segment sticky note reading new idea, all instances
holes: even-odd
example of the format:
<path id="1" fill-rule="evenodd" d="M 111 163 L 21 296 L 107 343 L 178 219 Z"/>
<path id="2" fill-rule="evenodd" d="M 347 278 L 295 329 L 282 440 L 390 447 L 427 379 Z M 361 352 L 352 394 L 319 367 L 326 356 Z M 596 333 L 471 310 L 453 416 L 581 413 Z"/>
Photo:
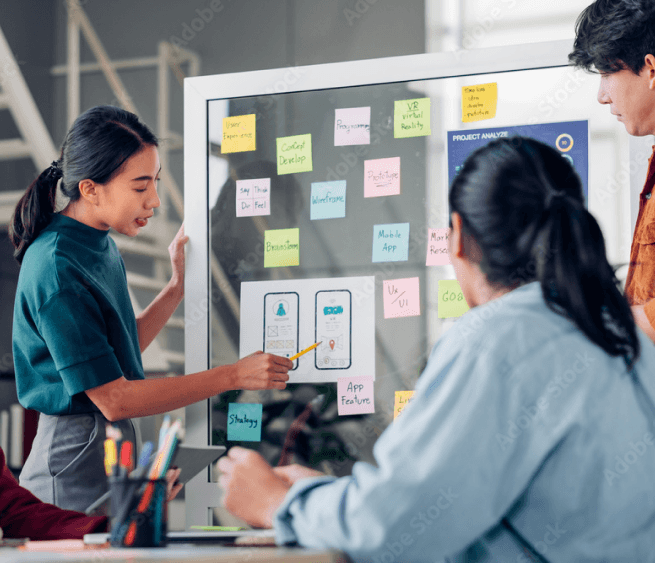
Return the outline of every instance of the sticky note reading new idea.
<path id="1" fill-rule="evenodd" d="M 261 426 L 263 409 L 262 404 L 230 403 L 228 407 L 227 437 L 228 441 L 261 441 Z"/>
<path id="2" fill-rule="evenodd" d="M 294 136 L 277 138 L 277 165 L 278 175 L 293 173 L 307 172 L 313 170 L 312 155 L 312 147 L 311 134 L 303 134 Z"/>
<path id="3" fill-rule="evenodd" d="M 264 267 L 274 267 L 299 266 L 299 228 L 286 229 L 270 230 L 265 231 L 264 252 Z"/>
<path id="4" fill-rule="evenodd" d="M 472 122 L 494 118 L 496 116 L 497 104 L 497 83 L 490 83 L 478 85 L 462 87 L 462 122 Z"/>
<path id="5" fill-rule="evenodd" d="M 223 119 L 223 137 L 221 145 L 221 153 L 229 153 L 249 151 L 256 151 L 256 114 L 247 115 L 227 117 Z"/>
<path id="6" fill-rule="evenodd" d="M 444 318 L 459 317 L 468 311 L 469 307 L 465 299 L 460 286 L 457 280 L 439 280 L 438 285 L 438 318 Z"/>

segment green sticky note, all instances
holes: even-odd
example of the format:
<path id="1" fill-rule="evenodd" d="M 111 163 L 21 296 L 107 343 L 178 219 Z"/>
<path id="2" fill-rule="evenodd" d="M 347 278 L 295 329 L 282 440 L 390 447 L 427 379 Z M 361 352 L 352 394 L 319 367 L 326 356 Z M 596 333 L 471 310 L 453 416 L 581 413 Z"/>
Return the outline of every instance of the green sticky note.
<path id="1" fill-rule="evenodd" d="M 313 170 L 312 157 L 312 147 L 311 134 L 306 134 L 287 137 L 281 137 L 276 139 L 277 147 L 277 165 L 278 175 L 293 173 L 307 172 Z"/>
<path id="2" fill-rule="evenodd" d="M 430 98 L 421 98 L 417 99 L 395 101 L 394 108 L 394 138 L 405 138 L 421 136 L 428 136 L 431 134 L 430 121 Z"/>
<path id="3" fill-rule="evenodd" d="M 438 318 L 445 318 L 459 317 L 468 311 L 469 307 L 464 297 L 462 290 L 457 280 L 439 280 L 438 285 Z"/>
<path id="4" fill-rule="evenodd" d="M 267 267 L 299 266 L 299 228 L 286 229 L 270 230 L 265 231 L 264 252 L 264 266 Z"/>

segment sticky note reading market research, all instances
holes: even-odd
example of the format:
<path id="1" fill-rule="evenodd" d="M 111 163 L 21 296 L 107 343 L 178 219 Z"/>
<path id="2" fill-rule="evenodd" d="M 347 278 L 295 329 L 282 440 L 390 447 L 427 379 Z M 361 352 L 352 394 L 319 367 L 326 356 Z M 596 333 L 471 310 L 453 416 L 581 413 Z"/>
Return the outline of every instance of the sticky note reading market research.
<path id="1" fill-rule="evenodd" d="M 400 223 L 398 224 L 375 225 L 373 232 L 373 241 L 372 262 L 408 261 L 409 237 L 410 223 Z"/>
<path id="2" fill-rule="evenodd" d="M 299 228 L 290 228 L 292 229 L 265 230 L 264 253 L 264 267 L 278 267 L 295 266 L 299 265 Z"/>
<path id="3" fill-rule="evenodd" d="M 221 145 L 221 153 L 232 153 L 256 150 L 256 114 L 250 114 L 248 115 L 227 117 L 223 119 L 223 139 Z"/>
<path id="4" fill-rule="evenodd" d="M 384 319 L 414 316 L 420 316 L 420 301 L 419 278 L 414 277 L 404 279 L 384 280 L 383 285 L 383 293 L 384 315 Z"/>
<path id="5" fill-rule="evenodd" d="M 227 437 L 228 441 L 252 441 L 256 442 L 261 441 L 261 426 L 263 409 L 262 404 L 230 403 L 228 407 Z"/>
<path id="6" fill-rule="evenodd" d="M 370 144 L 370 121 L 371 107 L 366 107 L 335 109 L 335 119 L 334 146 L 359 145 Z"/>
<path id="7" fill-rule="evenodd" d="M 347 415 L 375 413 L 374 402 L 374 380 L 372 376 L 357 376 L 353 377 L 341 377 L 337 379 L 338 415 Z"/>
<path id="8" fill-rule="evenodd" d="M 462 87 L 462 121 L 466 123 L 494 118 L 496 116 L 497 104 L 497 83 L 486 84 Z"/>
<path id="9" fill-rule="evenodd" d="M 364 161 L 364 198 L 373 197 L 395 195 L 400 194 L 400 157 L 369 160 Z"/>
<path id="10" fill-rule="evenodd" d="M 270 178 L 257 179 L 236 180 L 236 217 L 255 216 L 270 215 Z"/>
<path id="11" fill-rule="evenodd" d="M 346 180 L 341 181 L 323 182 L 311 183 L 310 210 L 310 216 L 311 220 L 315 220 L 337 218 L 344 218 L 346 215 Z"/>
<path id="12" fill-rule="evenodd" d="M 303 134 L 294 136 L 277 138 L 277 163 L 278 175 L 293 173 L 309 172 L 313 170 L 312 157 L 312 147 L 311 134 Z"/>
<path id="13" fill-rule="evenodd" d="M 465 299 L 460 286 L 457 280 L 439 280 L 438 285 L 438 318 L 449 318 L 461 316 L 470 309 Z"/>
<path id="14" fill-rule="evenodd" d="M 449 228 L 440 228 L 436 229 L 430 228 L 428 231 L 428 238 L 426 264 L 428 266 L 433 266 L 446 265 L 450 264 L 450 260 L 447 247 L 448 245 L 448 238 Z"/>
<path id="15" fill-rule="evenodd" d="M 413 390 L 409 391 L 395 391 L 394 408 L 394 421 L 398 416 L 410 402 L 415 392 Z"/>
<path id="16" fill-rule="evenodd" d="M 394 138 L 405 138 L 421 136 L 428 136 L 431 134 L 430 121 L 430 98 L 415 99 L 395 101 L 394 108 Z"/>

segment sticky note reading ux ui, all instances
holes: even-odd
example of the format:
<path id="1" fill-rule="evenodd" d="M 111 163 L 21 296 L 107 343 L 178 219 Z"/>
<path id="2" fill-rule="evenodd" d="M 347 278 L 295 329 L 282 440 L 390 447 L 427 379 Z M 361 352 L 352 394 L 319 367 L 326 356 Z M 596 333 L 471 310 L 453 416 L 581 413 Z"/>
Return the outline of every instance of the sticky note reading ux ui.
<path id="1" fill-rule="evenodd" d="M 448 244 L 448 228 L 442 228 L 434 229 L 430 228 L 428 231 L 428 239 L 426 263 L 427 266 L 434 266 L 451 264 L 450 263 L 447 246 Z"/>
<path id="2" fill-rule="evenodd" d="M 409 391 L 395 391 L 394 408 L 394 421 L 398 416 L 411 400 L 415 392 L 413 390 Z"/>
<path id="3" fill-rule="evenodd" d="M 497 83 L 486 84 L 462 87 L 462 121 L 466 123 L 494 118 L 496 114 L 497 106 Z"/>
<path id="4" fill-rule="evenodd" d="M 385 319 L 420 315 L 420 302 L 419 277 L 408 278 L 391 280 L 385 280 L 383 283 L 383 293 L 384 315 Z"/>
<path id="5" fill-rule="evenodd" d="M 221 153 L 230 153 L 256 150 L 256 114 L 250 114 L 248 115 L 228 117 L 223 119 L 223 139 L 221 145 Z"/>
<path id="6" fill-rule="evenodd" d="M 270 178 L 238 180 L 236 180 L 236 217 L 242 217 L 249 216 L 270 215 Z"/>
<path id="7" fill-rule="evenodd" d="M 346 180 L 341 181 L 323 182 L 311 183 L 311 199 L 310 216 L 311 220 L 315 220 L 335 218 L 342 218 L 346 216 Z"/>
<path id="8" fill-rule="evenodd" d="M 353 377 L 341 377 L 337 379 L 338 415 L 349 415 L 371 413 L 375 413 L 374 402 L 374 380 L 372 376 L 357 376 Z"/>
<path id="9" fill-rule="evenodd" d="M 277 165 L 278 175 L 311 171 L 313 170 L 312 155 L 312 147 L 311 134 L 303 134 L 294 136 L 277 138 Z"/>
<path id="10" fill-rule="evenodd" d="M 428 136 L 431 134 L 430 125 L 430 98 L 415 99 L 395 101 L 394 108 L 394 138 L 406 138 L 420 136 Z"/>
<path id="11" fill-rule="evenodd" d="M 359 145 L 370 144 L 370 121 L 371 107 L 366 107 L 335 109 L 335 119 L 334 146 Z"/>
<path id="12" fill-rule="evenodd" d="M 410 223 L 401 223 L 397 224 L 375 225 L 373 232 L 373 241 L 372 262 L 404 261 L 408 261 L 409 233 Z"/>
<path id="13" fill-rule="evenodd" d="M 264 267 L 276 267 L 295 266 L 299 265 L 299 228 L 286 229 L 270 230 L 265 231 L 264 252 Z"/>
<path id="14" fill-rule="evenodd" d="M 365 174 L 364 181 L 364 198 L 373 197 L 395 195 L 400 194 L 400 157 L 393 157 L 384 159 L 366 160 L 364 163 L 364 170 Z"/>
<path id="15" fill-rule="evenodd" d="M 457 280 L 439 280 L 438 285 L 438 318 L 444 318 L 459 317 L 468 311 L 469 307 L 465 299 L 460 286 Z"/>
<path id="16" fill-rule="evenodd" d="M 261 441 L 261 425 L 263 408 L 261 404 L 229 403 L 228 410 L 227 437 L 228 441 Z"/>

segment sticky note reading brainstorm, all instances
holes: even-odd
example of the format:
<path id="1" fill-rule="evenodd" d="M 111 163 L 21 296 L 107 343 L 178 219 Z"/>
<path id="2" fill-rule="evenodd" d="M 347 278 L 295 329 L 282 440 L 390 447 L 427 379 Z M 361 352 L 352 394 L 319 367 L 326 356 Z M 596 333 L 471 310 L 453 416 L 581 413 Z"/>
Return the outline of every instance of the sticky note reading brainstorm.
<path id="1" fill-rule="evenodd" d="M 223 139 L 221 145 L 221 153 L 230 153 L 256 150 L 256 114 L 250 114 L 248 115 L 227 117 L 223 119 Z"/>
<path id="2" fill-rule="evenodd" d="M 313 170 L 312 157 L 312 147 L 311 134 L 303 134 L 294 136 L 277 138 L 277 163 L 278 175 L 293 173 L 307 172 Z"/>
<path id="3" fill-rule="evenodd" d="M 395 195 L 400 194 L 400 157 L 393 157 L 384 159 L 366 160 L 364 163 L 364 170 L 365 174 L 364 181 L 364 198 L 371 197 Z"/>
<path id="4" fill-rule="evenodd" d="M 227 437 L 228 441 L 261 441 L 262 404 L 229 403 L 228 410 Z"/>
<path id="5" fill-rule="evenodd" d="M 270 215 L 270 178 L 257 179 L 236 180 L 236 217 L 252 216 Z"/>
<path id="6" fill-rule="evenodd" d="M 438 285 L 438 318 L 444 318 L 459 317 L 468 311 L 469 307 L 465 299 L 460 286 L 457 280 L 439 280 Z"/>
<path id="7" fill-rule="evenodd" d="M 264 267 L 278 267 L 295 266 L 299 265 L 299 228 L 290 228 L 292 229 L 265 230 L 264 253 Z"/>
<path id="8" fill-rule="evenodd" d="M 394 408 L 394 421 L 398 416 L 411 400 L 415 392 L 413 390 L 409 391 L 395 391 Z"/>
<path id="9" fill-rule="evenodd" d="M 373 233 L 373 241 L 372 262 L 408 261 L 409 235 L 410 223 L 401 223 L 397 224 L 375 225 Z"/>
<path id="10" fill-rule="evenodd" d="M 449 228 L 444 228 L 434 229 L 430 228 L 428 231 L 428 239 L 426 265 L 431 266 L 446 265 L 450 263 L 447 246 L 448 246 L 448 238 Z"/>
<path id="11" fill-rule="evenodd" d="M 497 83 L 486 84 L 462 87 L 462 121 L 466 123 L 494 118 L 496 114 L 497 104 Z"/>
<path id="12" fill-rule="evenodd" d="M 310 212 L 310 216 L 311 220 L 327 219 L 334 218 L 342 218 L 346 216 L 346 180 L 341 181 L 323 182 L 311 183 Z"/>
<path id="13" fill-rule="evenodd" d="M 390 280 L 383 280 L 383 293 L 384 315 L 385 319 L 420 315 L 420 302 L 419 277 Z"/>
<path id="14" fill-rule="evenodd" d="M 359 145 L 370 144 L 370 121 L 371 107 L 366 107 L 335 109 L 335 119 L 334 146 Z"/>
<path id="15" fill-rule="evenodd" d="M 430 98 L 415 99 L 395 101 L 394 108 L 394 138 L 404 138 L 422 136 L 428 136 L 431 134 L 430 123 Z"/>
<path id="16" fill-rule="evenodd" d="M 337 379 L 338 415 L 348 415 L 374 413 L 374 380 L 372 376 L 356 376 L 354 377 L 341 377 Z"/>

